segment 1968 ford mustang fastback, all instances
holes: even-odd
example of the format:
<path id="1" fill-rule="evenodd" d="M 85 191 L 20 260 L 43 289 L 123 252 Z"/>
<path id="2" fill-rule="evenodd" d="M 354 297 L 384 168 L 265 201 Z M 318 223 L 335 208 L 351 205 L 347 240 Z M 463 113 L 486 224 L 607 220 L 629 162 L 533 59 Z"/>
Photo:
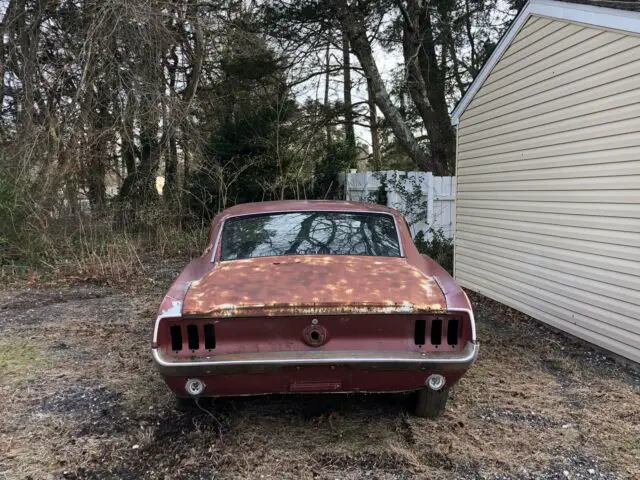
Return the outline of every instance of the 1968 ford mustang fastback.
<path id="1" fill-rule="evenodd" d="M 235 206 L 220 213 L 212 223 L 208 244 L 202 256 L 192 261 L 177 278 L 162 301 L 154 326 L 152 349 L 155 362 L 171 390 L 180 398 L 189 398 L 307 392 L 415 392 L 415 414 L 430 417 L 438 416 L 444 409 L 450 387 L 456 383 L 473 362 L 477 353 L 474 319 L 468 297 L 443 268 L 417 251 L 404 218 L 395 210 L 377 205 L 330 201 L 280 201 Z"/>

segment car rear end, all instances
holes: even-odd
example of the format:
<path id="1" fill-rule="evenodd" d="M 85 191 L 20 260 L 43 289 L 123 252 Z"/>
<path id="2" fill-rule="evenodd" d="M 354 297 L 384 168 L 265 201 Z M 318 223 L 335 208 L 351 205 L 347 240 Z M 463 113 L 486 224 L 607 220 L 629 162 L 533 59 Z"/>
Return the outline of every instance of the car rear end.
<path id="1" fill-rule="evenodd" d="M 279 315 L 206 318 L 163 317 L 158 320 L 154 357 L 169 386 L 177 396 L 230 396 L 275 393 L 332 392 L 390 392 L 418 390 L 427 386 L 430 378 L 437 378 L 431 384 L 439 389 L 453 385 L 469 367 L 477 353 L 472 313 L 466 310 L 422 313 L 380 312 L 317 314 L 303 314 L 292 309 Z M 195 378 L 200 388 L 190 388 Z"/>
<path id="2" fill-rule="evenodd" d="M 217 232 L 212 231 L 212 265 L 187 282 L 182 274 L 164 301 L 154 328 L 153 357 L 168 384 L 178 397 L 209 397 L 284 393 L 329 392 L 421 392 L 422 416 L 442 411 L 448 390 L 465 373 L 477 355 L 474 318 L 466 295 L 437 264 L 420 256 L 401 217 L 390 211 L 371 211 L 380 207 L 333 212 L 323 205 L 326 210 L 248 215 L 223 221 Z"/>

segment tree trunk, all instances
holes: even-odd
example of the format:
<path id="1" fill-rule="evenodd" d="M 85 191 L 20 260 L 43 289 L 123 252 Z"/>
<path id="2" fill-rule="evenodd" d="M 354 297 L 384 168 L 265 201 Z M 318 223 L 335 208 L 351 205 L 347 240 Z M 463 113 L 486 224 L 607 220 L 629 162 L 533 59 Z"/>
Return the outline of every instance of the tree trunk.
<path id="1" fill-rule="evenodd" d="M 436 175 L 451 173 L 455 160 L 455 133 L 451 125 L 445 96 L 446 82 L 444 76 L 443 65 L 439 65 L 433 35 L 429 5 L 418 0 L 408 0 L 405 9 L 403 1 L 399 3 L 403 17 L 403 53 L 408 74 L 407 83 L 409 92 L 419 114 L 423 121 L 429 137 L 430 152 L 431 160 L 429 169 Z M 444 48 L 442 53 L 444 64 L 448 49 Z M 440 14 L 446 15 L 447 11 Z"/>
<path id="2" fill-rule="evenodd" d="M 5 68 L 5 58 L 6 54 L 5 41 L 5 37 L 8 37 L 7 21 L 11 14 L 11 7 L 13 2 L 10 2 L 4 15 L 2 22 L 0 22 L 0 35 L 2 35 L 2 38 L 0 38 L 0 109 L 2 109 L 4 102 L 4 90 Z"/>
<path id="3" fill-rule="evenodd" d="M 372 161 L 374 170 L 381 170 L 382 166 L 380 145 L 379 128 L 377 118 L 377 109 L 373 92 L 372 81 L 367 77 L 368 104 L 369 110 L 369 120 L 371 136 L 372 152 Z"/>
<path id="4" fill-rule="evenodd" d="M 163 195 L 167 202 L 175 202 L 177 199 L 178 186 L 177 169 L 177 143 L 175 134 L 171 132 L 168 139 L 169 148 L 167 152 L 165 163 L 165 176 L 164 174 L 165 181 L 163 189 Z"/>
<path id="5" fill-rule="evenodd" d="M 140 164 L 137 173 L 137 200 L 143 204 L 155 199 L 157 195 L 155 187 L 155 177 L 159 162 L 159 148 L 157 136 L 158 132 L 158 124 L 157 120 L 149 118 L 142 122 L 140 133 Z M 157 105 L 149 105 L 145 108 L 155 109 Z"/>
<path id="6" fill-rule="evenodd" d="M 136 168 L 136 149 L 134 141 L 134 124 L 136 105 L 136 99 L 132 89 L 130 90 L 127 97 L 127 103 L 123 115 L 121 131 L 121 156 L 124 169 L 127 176 L 135 174 Z"/>
<path id="7" fill-rule="evenodd" d="M 402 116 L 391 100 L 376 64 L 369 41 L 366 35 L 366 29 L 362 19 L 353 17 L 348 8 L 341 2 L 335 1 L 336 12 L 350 41 L 351 47 L 358 59 L 364 72 L 371 85 L 371 90 L 376 103 L 382 112 L 390 126 L 399 144 L 419 167 L 425 169 L 430 165 L 429 158 L 425 151 L 419 144 Z"/>
<path id="8" fill-rule="evenodd" d="M 351 93 L 352 86 L 351 81 L 350 48 L 349 36 L 343 31 L 342 39 L 344 80 L 343 92 L 344 98 L 345 133 L 345 140 L 348 146 L 355 148 L 355 134 L 353 120 L 353 113 Z"/>
<path id="9" fill-rule="evenodd" d="M 421 67 L 428 86 L 427 92 L 434 112 L 434 122 L 431 127 L 433 134 L 434 140 L 431 144 L 431 152 L 434 163 L 440 167 L 439 175 L 452 174 L 455 167 L 455 132 L 450 119 L 446 97 L 447 81 L 446 76 L 448 48 L 446 48 L 447 38 L 451 36 L 450 32 L 451 24 L 451 11 L 452 5 L 445 2 L 437 5 L 439 9 L 439 15 L 442 24 L 441 41 L 441 57 L 439 66 L 433 34 L 433 29 L 428 4 L 424 7 L 425 27 L 426 31 L 422 35 L 423 40 L 420 59 Z"/>
<path id="10" fill-rule="evenodd" d="M 185 190 L 188 190 L 189 186 L 190 177 L 191 159 L 191 153 L 189 149 L 189 141 L 187 136 L 183 134 L 181 142 L 181 147 L 183 154 L 183 185 Z"/>
<path id="11" fill-rule="evenodd" d="M 324 103 L 325 111 L 328 111 L 329 105 L 329 97 L 330 75 L 330 52 L 331 42 L 328 41 L 326 46 L 325 59 L 326 71 L 325 75 L 324 96 Z M 326 132 L 326 140 L 328 145 L 332 144 L 331 126 L 327 121 Z"/>
<path id="12" fill-rule="evenodd" d="M 105 177 L 107 170 L 108 153 L 106 133 L 110 126 L 109 99 L 109 88 L 101 82 L 97 82 L 88 90 L 96 94 L 89 94 L 89 100 L 86 105 L 90 112 L 90 120 L 91 128 L 90 135 L 88 139 L 90 143 L 89 150 L 91 152 L 86 173 L 87 175 L 88 196 L 91 206 L 95 210 L 99 210 L 105 205 L 106 199 L 106 188 Z"/>
<path id="13" fill-rule="evenodd" d="M 467 39 L 469 43 L 470 52 L 469 73 L 472 78 L 475 78 L 479 72 L 477 59 L 478 57 L 476 49 L 476 44 L 475 39 L 473 34 L 472 15 L 471 9 L 469 4 L 469 0 L 465 0 L 465 30 L 467 35 Z"/>
<path id="14" fill-rule="evenodd" d="M 18 0 L 17 12 L 15 20 L 15 32 L 19 35 L 20 55 L 22 63 L 19 74 L 22 91 L 22 110 L 18 121 L 23 128 L 29 128 L 33 121 L 34 113 L 34 85 L 35 59 L 37 55 L 37 34 L 39 32 L 40 18 L 31 18 L 31 23 L 27 23 L 26 19 L 30 18 L 25 0 Z"/>
<path id="15" fill-rule="evenodd" d="M 132 88 L 129 89 L 126 104 L 124 108 L 120 132 L 121 142 L 121 157 L 122 167 L 125 173 L 125 177 L 119 193 L 119 198 L 131 198 L 134 194 L 137 170 L 136 159 L 140 156 L 134 140 L 134 124 L 136 112 L 136 98 Z"/>
<path id="16" fill-rule="evenodd" d="M 106 191 L 105 176 L 106 172 L 105 163 L 105 158 L 107 154 L 103 140 L 97 140 L 90 150 L 91 154 L 88 164 L 87 178 L 88 192 L 88 198 L 92 209 L 99 210 L 104 206 L 106 199 Z"/>
<path id="17" fill-rule="evenodd" d="M 146 62 L 141 66 L 141 83 L 136 105 L 138 114 L 139 128 L 139 163 L 133 176 L 126 179 L 121 192 L 127 193 L 132 201 L 131 205 L 134 209 L 139 206 L 150 203 L 157 200 L 156 177 L 160 162 L 163 147 L 167 140 L 165 135 L 160 142 L 158 136 L 162 115 L 161 105 L 165 89 L 165 78 L 162 66 L 162 58 L 166 51 L 164 45 L 150 42 L 144 44 L 141 49 Z"/>
<path id="18" fill-rule="evenodd" d="M 176 102 L 171 102 L 171 107 L 168 112 L 166 106 L 164 110 L 164 125 L 165 131 L 164 135 L 168 143 L 169 148 L 165 157 L 165 167 L 163 192 L 164 200 L 170 203 L 175 202 L 178 188 L 177 181 L 178 181 L 177 174 L 178 165 L 176 135 L 176 128 L 174 124 L 175 118 L 175 113 L 172 109 Z M 178 66 L 178 58 L 176 52 L 176 46 L 172 46 L 170 57 L 173 63 L 168 63 L 167 68 L 169 76 L 169 95 L 172 99 L 175 95 L 176 77 L 176 70 Z"/>

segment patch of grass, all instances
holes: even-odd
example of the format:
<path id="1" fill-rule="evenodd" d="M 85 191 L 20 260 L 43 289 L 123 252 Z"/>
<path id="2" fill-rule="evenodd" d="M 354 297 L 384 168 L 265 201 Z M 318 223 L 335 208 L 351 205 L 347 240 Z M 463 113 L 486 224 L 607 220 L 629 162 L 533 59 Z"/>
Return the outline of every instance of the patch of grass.
<path id="1" fill-rule="evenodd" d="M 596 356 L 592 347 L 563 333 L 551 330 L 541 323 L 511 308 L 477 294 L 470 294 L 478 324 L 478 335 L 481 345 L 480 360 L 471 371 L 471 388 L 478 388 L 473 395 L 474 404 L 500 412 L 497 407 L 513 409 L 516 405 L 542 415 L 550 421 L 549 428 L 539 426 L 531 430 L 511 422 L 510 429 L 518 434 L 502 435 L 502 446 L 499 450 L 506 454 L 502 461 L 514 466 L 525 465 L 530 471 L 536 465 L 527 465 L 528 456 L 544 453 L 550 463 L 561 464 L 556 453 L 573 449 L 596 463 L 600 460 L 601 468 L 616 470 L 616 478 L 640 478 L 640 443 L 628 440 L 637 438 L 640 431 L 640 378 L 635 371 L 617 363 L 601 352 Z M 512 446 L 524 439 L 526 446 L 514 453 Z M 615 412 L 625 412 L 622 416 Z"/>
<path id="2" fill-rule="evenodd" d="M 0 343 L 0 379 L 17 375 L 26 376 L 37 372 L 47 360 L 41 354 L 40 350 L 34 346 L 29 344 L 4 341 Z"/>

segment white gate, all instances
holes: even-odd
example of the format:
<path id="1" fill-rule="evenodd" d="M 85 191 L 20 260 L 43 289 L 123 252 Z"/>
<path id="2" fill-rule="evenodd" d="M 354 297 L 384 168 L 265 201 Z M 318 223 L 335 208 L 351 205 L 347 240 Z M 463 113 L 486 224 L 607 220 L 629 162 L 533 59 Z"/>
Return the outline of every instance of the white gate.
<path id="1" fill-rule="evenodd" d="M 386 178 L 387 205 L 397 209 L 405 215 L 410 224 L 413 236 L 421 230 L 428 236 L 429 226 L 436 230 L 441 229 L 447 238 L 453 238 L 455 219 L 455 199 L 456 177 L 435 177 L 431 172 L 407 172 L 390 170 L 375 172 L 354 172 L 346 174 L 345 189 L 345 199 L 352 201 L 370 202 L 374 200 L 379 189 L 381 178 Z M 407 191 L 410 197 L 418 197 L 414 193 L 417 186 L 420 190 L 422 196 L 417 205 L 421 209 L 426 209 L 426 214 L 418 215 L 411 215 L 411 210 L 417 208 L 406 205 Z"/>

